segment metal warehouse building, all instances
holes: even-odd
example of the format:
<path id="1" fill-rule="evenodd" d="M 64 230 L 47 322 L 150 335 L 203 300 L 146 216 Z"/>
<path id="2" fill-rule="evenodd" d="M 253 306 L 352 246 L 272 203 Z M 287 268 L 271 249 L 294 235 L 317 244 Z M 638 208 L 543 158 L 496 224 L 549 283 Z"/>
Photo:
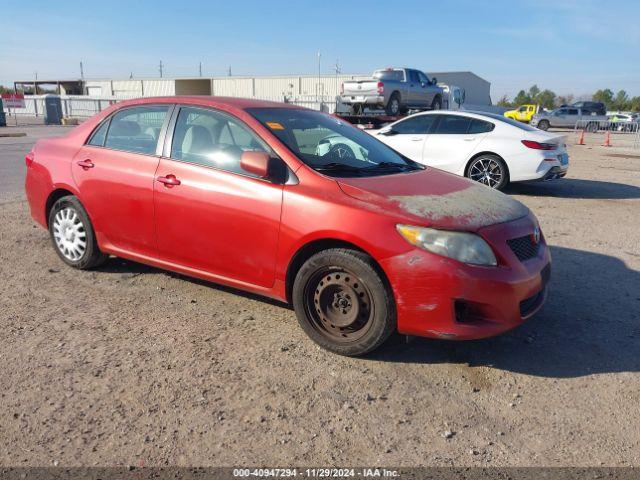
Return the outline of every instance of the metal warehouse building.
<path id="1" fill-rule="evenodd" d="M 332 99 L 339 94 L 342 82 L 348 80 L 368 78 L 370 74 L 332 75 L 321 75 L 241 76 L 233 76 L 202 78 L 154 78 L 132 79 L 84 80 L 83 93 L 95 97 L 106 97 L 127 98 L 145 96 L 184 95 L 211 95 L 256 98 L 281 101 L 285 98 L 295 99 L 320 97 L 326 99 Z M 472 72 L 430 72 L 429 76 L 436 77 L 439 83 L 458 86 L 466 90 L 466 101 L 472 104 L 491 105 L 490 83 Z"/>

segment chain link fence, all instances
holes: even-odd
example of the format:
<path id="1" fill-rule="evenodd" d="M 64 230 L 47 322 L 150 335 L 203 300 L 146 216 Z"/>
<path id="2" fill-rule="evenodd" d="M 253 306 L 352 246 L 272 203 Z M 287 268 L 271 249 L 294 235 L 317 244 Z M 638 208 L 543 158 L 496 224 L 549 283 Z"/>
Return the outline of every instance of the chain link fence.
<path id="1" fill-rule="evenodd" d="M 602 142 L 608 146 L 630 147 L 636 149 L 640 149 L 640 123 L 636 121 L 596 120 L 585 119 L 577 122 L 573 130 L 577 140 L 584 137 L 584 133 L 601 134 Z"/>
<path id="2" fill-rule="evenodd" d="M 125 98 L 109 97 L 69 96 L 60 96 L 63 119 L 73 119 L 81 122 L 101 111 L 118 102 L 125 100 Z M 31 125 L 44 124 L 45 110 L 45 95 L 24 97 L 24 107 L 18 108 L 12 108 L 4 107 L 7 125 Z M 261 99 L 298 105 L 315 110 L 331 113 L 336 112 L 337 97 L 308 95 L 308 96 L 289 97 L 285 96 L 277 98 Z"/>

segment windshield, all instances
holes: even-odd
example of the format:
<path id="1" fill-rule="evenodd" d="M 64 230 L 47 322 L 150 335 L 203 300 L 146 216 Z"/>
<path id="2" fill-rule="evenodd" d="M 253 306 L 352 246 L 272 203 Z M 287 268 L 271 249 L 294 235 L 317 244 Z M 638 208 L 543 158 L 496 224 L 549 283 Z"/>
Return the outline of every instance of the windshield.
<path id="1" fill-rule="evenodd" d="M 485 116 L 498 121 L 501 121 L 525 131 L 537 131 L 538 129 L 526 124 L 520 122 L 516 120 L 495 114 L 487 112 L 470 112 L 475 113 L 480 115 Z"/>
<path id="2" fill-rule="evenodd" d="M 246 110 L 268 129 L 308 166 L 326 175 L 337 177 L 374 176 L 424 169 L 421 165 L 401 155 L 370 135 L 331 115 L 311 110 L 284 108 L 255 108 Z"/>
<path id="3" fill-rule="evenodd" d="M 381 80 L 390 80 L 402 82 L 404 79 L 404 75 L 403 70 L 378 70 L 373 73 L 373 78 Z"/>

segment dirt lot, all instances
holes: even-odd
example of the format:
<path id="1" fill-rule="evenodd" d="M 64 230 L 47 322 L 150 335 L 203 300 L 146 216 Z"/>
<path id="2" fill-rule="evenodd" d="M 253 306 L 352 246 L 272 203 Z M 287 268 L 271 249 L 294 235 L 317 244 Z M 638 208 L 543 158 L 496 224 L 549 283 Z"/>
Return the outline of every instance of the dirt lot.
<path id="1" fill-rule="evenodd" d="M 528 324 L 500 338 L 466 343 L 397 338 L 369 359 L 348 359 L 329 354 L 315 347 L 297 326 L 293 312 L 284 305 L 114 258 L 98 271 L 78 272 L 64 266 L 51 248 L 47 233 L 30 220 L 20 185 L 24 174 L 23 157 L 35 135 L 61 134 L 62 128 L 30 127 L 25 139 L 0 139 L 0 426 L 0 465 L 199 465 L 299 466 L 304 465 L 580 465 L 640 465 L 640 158 L 611 157 L 618 150 L 592 146 L 570 146 L 572 165 L 568 179 L 512 188 L 510 193 L 534 210 L 552 247 L 554 261 L 550 300 L 539 315 Z M 589 135 L 587 143 L 602 143 L 602 138 Z"/>

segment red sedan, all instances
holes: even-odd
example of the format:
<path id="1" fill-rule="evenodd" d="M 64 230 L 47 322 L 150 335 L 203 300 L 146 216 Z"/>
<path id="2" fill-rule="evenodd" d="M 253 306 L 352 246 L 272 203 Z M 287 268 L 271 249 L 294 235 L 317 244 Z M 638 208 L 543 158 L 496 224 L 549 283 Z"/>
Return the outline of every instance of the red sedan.
<path id="1" fill-rule="evenodd" d="M 139 99 L 115 104 L 60 138 L 40 140 L 27 156 L 26 192 L 33 218 L 50 232 L 54 248 L 65 263 L 80 270 L 96 267 L 113 255 L 293 303 L 301 328 L 323 348 L 345 355 L 365 354 L 382 344 L 392 332 L 449 339 L 475 339 L 494 335 L 515 327 L 535 313 L 544 302 L 550 269 L 550 253 L 534 216 L 523 204 L 475 182 L 415 163 L 364 132 L 333 116 L 285 104 L 251 100 L 209 97 L 168 97 Z"/>

